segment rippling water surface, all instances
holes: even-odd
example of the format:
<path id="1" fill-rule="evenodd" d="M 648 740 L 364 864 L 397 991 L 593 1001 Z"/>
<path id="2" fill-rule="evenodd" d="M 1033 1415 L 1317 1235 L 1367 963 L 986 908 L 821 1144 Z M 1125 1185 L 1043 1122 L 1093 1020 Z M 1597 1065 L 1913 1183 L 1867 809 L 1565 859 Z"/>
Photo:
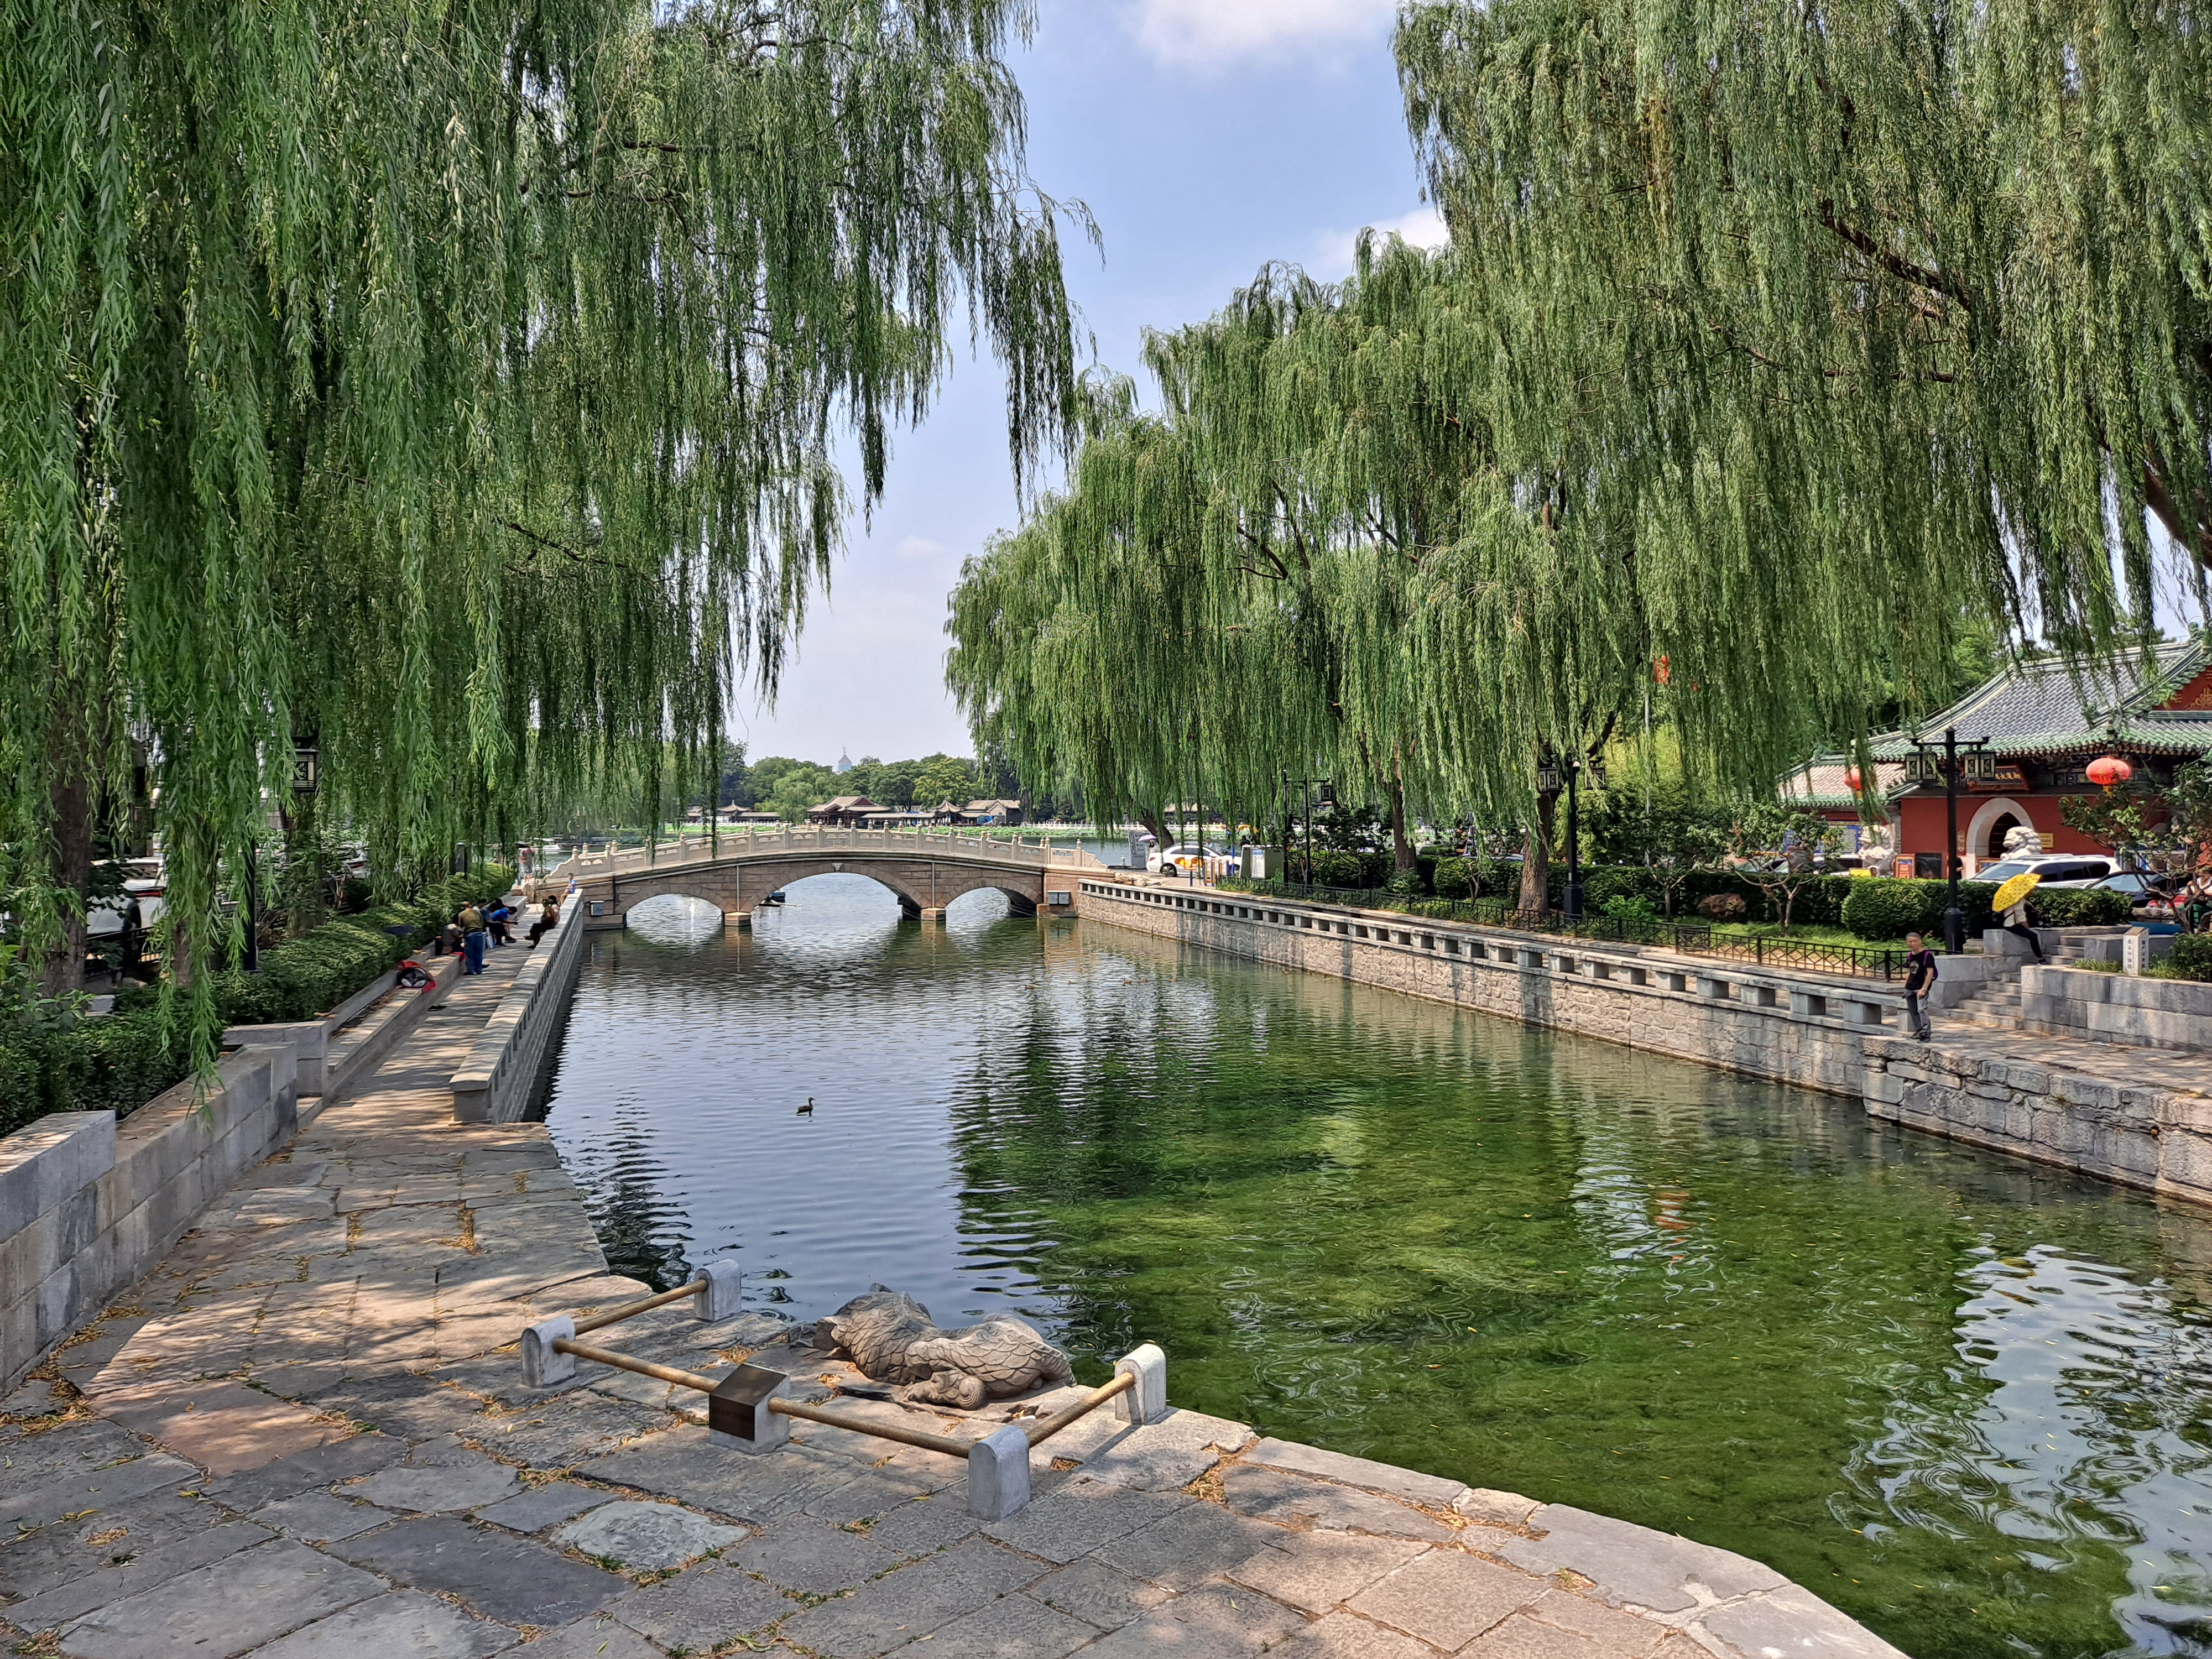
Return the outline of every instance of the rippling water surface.
<path id="1" fill-rule="evenodd" d="M 549 1123 L 618 1269 L 668 1284 L 707 1255 L 736 1251 L 752 1298 L 811 1318 L 878 1280 L 915 1293 L 943 1321 L 1012 1310 L 1050 1328 L 1092 1379 L 1138 1340 L 1167 1348 L 1173 1401 L 1346 1451 L 1612 1513 L 1756 1556 L 1848 1610 L 1917 1657 L 2212 1654 L 2212 1229 L 2202 1215 L 2028 1164 L 1869 1123 L 1853 1105 L 1321 979 L 1289 975 L 1103 927 L 1003 918 L 988 893 L 960 901 L 943 927 L 901 922 L 890 894 L 861 877 L 807 880 L 751 934 L 724 933 L 713 911 L 662 900 L 591 945 L 548 1100 Z"/>

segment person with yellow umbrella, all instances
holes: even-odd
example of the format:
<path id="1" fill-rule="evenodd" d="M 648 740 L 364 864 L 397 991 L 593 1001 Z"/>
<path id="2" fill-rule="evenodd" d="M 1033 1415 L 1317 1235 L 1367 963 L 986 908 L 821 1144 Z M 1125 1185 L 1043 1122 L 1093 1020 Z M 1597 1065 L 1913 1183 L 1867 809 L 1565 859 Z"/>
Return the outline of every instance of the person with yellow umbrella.
<path id="1" fill-rule="evenodd" d="M 2027 899 L 2039 884 L 2040 877 L 2033 872 L 2022 872 L 2004 882 L 1992 899 L 1992 907 L 2002 917 L 2004 931 L 2026 940 L 2037 963 L 2041 965 L 2045 959 L 2037 934 L 2027 923 Z"/>

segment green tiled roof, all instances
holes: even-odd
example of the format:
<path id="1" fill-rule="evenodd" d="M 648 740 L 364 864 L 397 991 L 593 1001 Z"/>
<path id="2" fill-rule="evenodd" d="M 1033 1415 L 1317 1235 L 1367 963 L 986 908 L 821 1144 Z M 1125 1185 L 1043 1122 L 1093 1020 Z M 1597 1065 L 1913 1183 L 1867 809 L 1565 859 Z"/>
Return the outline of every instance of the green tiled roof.
<path id="1" fill-rule="evenodd" d="M 2157 706 L 2212 664 L 2212 635 L 2201 632 L 2189 638 L 2154 647 L 2148 662 L 2130 656 L 2116 666 L 2072 672 L 2063 658 L 2038 659 L 2008 667 L 1949 708 L 1923 720 L 1917 734 L 1923 741 L 1938 742 L 1946 727 L 1954 727 L 1962 744 L 1987 738 L 1990 750 L 2003 754 L 2052 756 L 2088 752 L 2114 744 L 2147 752 L 2200 755 L 2212 750 L 2212 711 L 2161 711 Z M 1912 732 L 1894 732 L 1873 739 L 1872 752 L 1883 759 L 1903 759 L 1913 752 Z"/>

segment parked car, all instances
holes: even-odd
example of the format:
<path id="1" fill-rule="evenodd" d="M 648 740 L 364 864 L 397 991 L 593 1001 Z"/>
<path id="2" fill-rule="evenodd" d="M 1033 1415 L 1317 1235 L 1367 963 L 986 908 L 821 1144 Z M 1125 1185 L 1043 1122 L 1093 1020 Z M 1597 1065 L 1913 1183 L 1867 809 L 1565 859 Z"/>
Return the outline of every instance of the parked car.
<path id="1" fill-rule="evenodd" d="M 1147 869 L 1153 873 L 1172 873 L 1204 869 L 1207 860 L 1226 860 L 1220 872 L 1231 876 L 1241 874 L 1241 859 L 1236 849 L 1218 845 L 1177 844 L 1163 848 L 1154 848 L 1148 853 Z"/>
<path id="2" fill-rule="evenodd" d="M 1977 882 L 2001 884 L 2016 875 L 2031 872 L 2038 875 L 2043 886 L 2086 889 L 2103 884 L 2112 877 L 2124 873 L 2117 859 L 2106 856 L 2064 854 L 2052 854 L 2030 857 L 2014 857 L 1980 868 L 1973 878 Z"/>

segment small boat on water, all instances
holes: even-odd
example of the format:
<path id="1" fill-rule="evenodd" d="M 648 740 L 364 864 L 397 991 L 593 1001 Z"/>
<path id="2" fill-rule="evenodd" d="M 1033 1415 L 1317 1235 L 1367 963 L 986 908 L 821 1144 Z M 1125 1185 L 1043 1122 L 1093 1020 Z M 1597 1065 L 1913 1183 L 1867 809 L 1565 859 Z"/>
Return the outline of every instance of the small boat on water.
<path id="1" fill-rule="evenodd" d="M 781 908 L 786 904 L 787 896 L 783 890 L 778 890 L 772 892 L 760 902 L 762 908 Z"/>

